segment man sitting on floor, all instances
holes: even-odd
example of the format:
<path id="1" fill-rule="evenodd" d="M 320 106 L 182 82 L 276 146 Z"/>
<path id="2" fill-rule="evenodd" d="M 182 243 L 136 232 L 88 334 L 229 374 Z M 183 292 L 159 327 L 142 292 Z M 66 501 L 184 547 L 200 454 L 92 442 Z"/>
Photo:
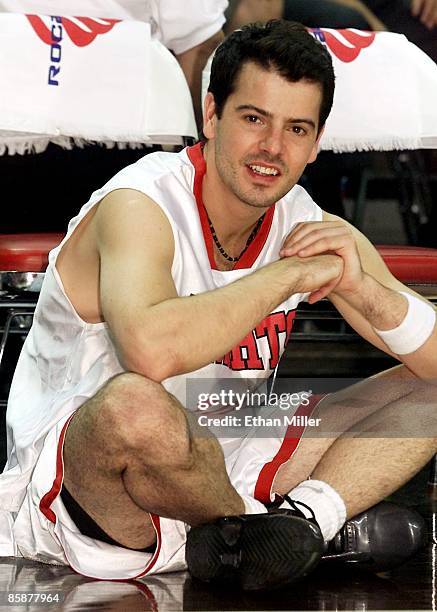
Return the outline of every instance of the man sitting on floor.
<path id="1" fill-rule="evenodd" d="M 204 141 L 177 154 L 154 152 L 119 173 L 92 196 L 71 223 L 63 243 L 52 251 L 35 317 L 16 370 L 8 407 L 8 463 L 0 481 L 2 517 L 0 554 L 14 554 L 52 563 L 63 563 L 90 577 L 124 579 L 186 568 L 204 581 L 231 580 L 248 590 L 287 584 L 310 572 L 347 519 L 369 509 L 412 477 L 436 453 L 435 388 L 431 383 L 437 376 L 437 336 L 434 307 L 394 279 L 371 244 L 345 221 L 323 212 L 297 183 L 306 165 L 316 159 L 318 143 L 334 97 L 334 75 L 329 54 L 301 25 L 278 21 L 235 32 L 217 49 L 204 110 Z M 202 381 L 202 388 L 220 389 L 220 379 L 233 378 L 250 390 L 268 378 L 282 354 L 299 301 L 314 302 L 327 296 L 360 335 L 403 362 L 402 366 L 327 397 L 308 397 L 297 407 L 295 426 L 280 418 L 263 436 L 255 426 L 231 437 L 206 435 L 200 412 L 185 392 L 194 380 Z M 418 545 L 411 516 L 401 512 L 396 519 L 405 524 L 412 550 Z M 311 417 L 321 425 L 317 435 L 311 435 L 303 417 Z M 277 419 L 277 408 L 269 406 L 260 414 Z M 378 506 L 366 514 L 373 521 Z"/>

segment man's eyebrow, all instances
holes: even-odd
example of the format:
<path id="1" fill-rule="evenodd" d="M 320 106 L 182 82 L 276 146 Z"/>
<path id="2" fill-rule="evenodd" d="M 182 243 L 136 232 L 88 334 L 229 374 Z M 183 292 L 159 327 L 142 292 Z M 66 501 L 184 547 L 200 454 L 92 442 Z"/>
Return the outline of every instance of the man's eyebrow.
<path id="1" fill-rule="evenodd" d="M 236 111 L 254 111 L 267 118 L 272 118 L 273 114 L 263 109 L 259 108 L 254 105 L 247 104 L 243 104 L 236 107 Z M 311 119 L 307 118 L 293 118 L 295 117 L 287 119 L 286 123 L 293 124 L 298 124 L 303 123 L 308 125 L 315 130 L 316 128 L 315 122 Z"/>
<path id="2" fill-rule="evenodd" d="M 315 130 L 316 130 L 316 126 L 315 122 L 311 119 L 305 118 L 291 118 L 287 120 L 287 123 L 294 124 L 299 124 L 303 123 L 308 125 L 314 129 Z"/>
<path id="3" fill-rule="evenodd" d="M 261 109 L 253 105 L 248 104 L 244 104 L 236 107 L 237 112 L 238 111 L 247 110 L 251 110 L 256 112 L 263 116 L 270 118 L 272 118 L 273 114 L 263 109 Z"/>

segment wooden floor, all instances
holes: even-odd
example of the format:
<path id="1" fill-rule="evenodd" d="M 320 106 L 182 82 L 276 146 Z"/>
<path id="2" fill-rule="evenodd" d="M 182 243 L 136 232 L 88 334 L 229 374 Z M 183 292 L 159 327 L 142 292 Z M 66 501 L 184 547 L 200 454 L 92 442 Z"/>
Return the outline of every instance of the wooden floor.
<path id="1" fill-rule="evenodd" d="M 125 612 L 145 610 L 154 612 L 191 611 L 270 610 L 275 611 L 295 610 L 344 611 L 409 610 L 436 610 L 436 572 L 437 550 L 436 530 L 437 502 L 433 502 L 425 493 L 427 473 L 425 469 L 410 483 L 394 496 L 392 500 L 415 506 L 427 518 L 430 530 L 429 543 L 425 549 L 404 566 L 383 575 L 375 575 L 345 568 L 334 572 L 320 566 L 311 576 L 296 585 L 270 593 L 247 594 L 239 592 L 212 589 L 191 580 L 185 572 L 157 576 L 138 582 L 116 582 L 89 580 L 64 567 L 45 565 L 29 561 L 4 558 L 0 560 L 0 610 L 20 612 L 24 610 L 110 611 L 117 610 Z M 44 606 L 28 605 L 5 605 L 8 594 L 21 593 L 49 594 L 59 599 L 59 603 Z"/>
<path id="2" fill-rule="evenodd" d="M 328 574 L 320 570 L 315 573 L 312 578 L 285 590 L 267 594 L 244 594 L 210 590 L 196 584 L 184 573 L 151 578 L 143 583 L 112 583 L 101 581 L 90 581 L 59 567 L 43 567 L 31 562 L 14 562 L 0 561 L 0 581 L 2 592 L 58 593 L 60 603 L 42 606 L 32 605 L 11 605 L 0 609 L 17 611 L 50 609 L 74 611 L 116 610 L 125 611 L 149 610 L 159 612 L 179 611 L 278 610 L 350 610 L 364 612 L 368 610 L 435 610 L 435 594 L 432 590 L 429 559 L 432 554 L 431 550 L 391 576 L 365 576 L 350 572 L 339 575 Z"/>

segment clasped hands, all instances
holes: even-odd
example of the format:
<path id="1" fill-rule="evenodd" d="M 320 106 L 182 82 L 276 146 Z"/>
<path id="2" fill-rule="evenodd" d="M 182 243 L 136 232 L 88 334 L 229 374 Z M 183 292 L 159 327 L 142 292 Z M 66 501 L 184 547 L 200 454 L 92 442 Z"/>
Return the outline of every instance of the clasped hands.
<path id="1" fill-rule="evenodd" d="M 304 222 L 296 225 L 286 238 L 279 253 L 280 258 L 295 257 L 300 261 L 310 263 L 310 259 L 322 255 L 337 256 L 341 261 L 331 258 L 323 260 L 317 260 L 317 267 L 333 266 L 332 279 L 321 281 L 324 283 L 319 288 L 311 287 L 308 303 L 314 303 L 332 293 L 339 295 L 359 293 L 364 278 L 364 274 L 354 235 L 350 227 L 340 221 L 322 221 L 320 222 Z M 317 273 L 312 275 L 316 283 Z"/>

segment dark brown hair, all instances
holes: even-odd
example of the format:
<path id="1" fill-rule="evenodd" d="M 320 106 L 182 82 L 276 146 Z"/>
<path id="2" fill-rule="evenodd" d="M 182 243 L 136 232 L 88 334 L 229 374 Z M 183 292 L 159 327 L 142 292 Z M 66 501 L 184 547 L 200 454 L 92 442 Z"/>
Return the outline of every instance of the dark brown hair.
<path id="1" fill-rule="evenodd" d="M 320 84 L 322 91 L 322 100 L 319 115 L 319 130 L 323 127 L 330 112 L 334 96 L 335 78 L 330 53 L 301 24 L 283 20 L 272 20 L 265 24 L 250 24 L 228 36 L 216 51 L 212 64 L 209 91 L 213 94 L 216 107 L 216 115 L 220 118 L 227 99 L 234 90 L 239 73 L 245 63 L 252 62 L 267 70 L 274 70 L 283 77 L 291 82 L 303 80 Z"/>

